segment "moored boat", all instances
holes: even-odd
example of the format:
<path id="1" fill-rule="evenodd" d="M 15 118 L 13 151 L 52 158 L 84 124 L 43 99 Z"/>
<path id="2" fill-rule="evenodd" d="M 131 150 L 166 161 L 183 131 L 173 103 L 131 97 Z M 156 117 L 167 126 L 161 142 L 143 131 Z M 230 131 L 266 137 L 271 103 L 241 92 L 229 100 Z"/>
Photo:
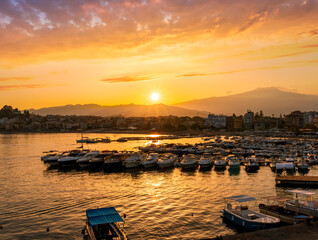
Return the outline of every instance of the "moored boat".
<path id="1" fill-rule="evenodd" d="M 197 164 L 198 162 L 194 154 L 188 154 L 184 156 L 181 161 L 180 164 L 183 169 L 193 169 L 197 167 Z"/>
<path id="2" fill-rule="evenodd" d="M 116 240 L 127 240 L 129 239 L 124 229 L 124 221 L 115 208 L 111 207 L 110 208 L 106 208 L 92 209 L 86 210 L 87 221 L 82 233 L 86 239 L 93 240 L 109 240 L 107 239 Z"/>
<path id="3" fill-rule="evenodd" d="M 296 224 L 304 222 L 312 219 L 313 217 L 311 216 L 299 213 L 292 210 L 286 209 L 285 204 L 285 202 L 289 200 L 288 198 L 284 198 L 275 196 L 271 197 L 267 197 L 268 204 L 260 204 L 259 206 L 260 212 L 269 215 L 279 218 L 282 222 L 284 222 L 288 224 Z M 271 204 L 268 203 L 271 201 Z"/>
<path id="4" fill-rule="evenodd" d="M 158 157 L 157 164 L 160 168 L 165 168 L 174 167 L 174 166 L 176 159 L 176 155 L 172 154 L 165 154 L 163 155 Z"/>
<path id="5" fill-rule="evenodd" d="M 141 165 L 146 168 L 149 168 L 154 167 L 158 164 L 156 164 L 158 157 L 158 153 L 152 153 L 148 154 L 148 155 L 145 160 L 141 162 Z"/>
<path id="6" fill-rule="evenodd" d="M 206 153 L 203 153 L 198 163 L 201 169 L 202 168 L 209 168 L 211 167 L 213 162 L 212 159 L 211 154 L 208 152 L 204 152 Z"/>
<path id="7" fill-rule="evenodd" d="M 246 230 L 251 231 L 276 227 L 280 221 L 278 218 L 274 217 L 261 213 L 250 210 L 247 205 L 237 205 L 234 209 L 229 201 L 234 201 L 239 204 L 244 203 L 251 201 L 255 201 L 256 198 L 245 195 L 237 195 L 239 196 L 234 196 L 226 198 L 226 208 L 223 209 L 223 216 L 224 218 Z"/>
<path id="8" fill-rule="evenodd" d="M 123 163 L 123 165 L 127 168 L 135 168 L 140 166 L 142 161 L 144 158 L 142 154 L 137 152 L 134 153 L 126 159 L 125 160 Z"/>
<path id="9" fill-rule="evenodd" d="M 316 217 L 318 217 L 318 200 L 317 202 L 318 193 L 313 191 L 302 190 L 298 190 L 294 189 L 296 190 L 287 190 L 287 192 L 295 194 L 295 199 L 286 201 L 286 208 L 293 211 L 304 214 L 309 215 Z"/>

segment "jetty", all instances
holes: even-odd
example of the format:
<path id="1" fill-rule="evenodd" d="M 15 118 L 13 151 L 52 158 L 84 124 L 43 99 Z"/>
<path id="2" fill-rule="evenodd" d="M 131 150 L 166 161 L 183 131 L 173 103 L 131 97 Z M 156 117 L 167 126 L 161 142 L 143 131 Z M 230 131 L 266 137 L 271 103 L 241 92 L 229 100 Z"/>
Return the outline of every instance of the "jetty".
<path id="1" fill-rule="evenodd" d="M 261 230 L 253 232 L 241 233 L 233 235 L 219 236 L 213 239 L 232 240 L 269 240 L 267 239 L 276 240 L 287 239 L 291 240 L 306 239 L 318 239 L 318 221 L 313 221 L 309 223 L 303 223 L 295 225 L 281 227 L 264 230 Z"/>
<path id="2" fill-rule="evenodd" d="M 318 188 L 318 176 L 293 176 L 289 175 L 285 176 L 277 175 L 275 179 L 276 184 L 277 186 L 296 187 L 303 187 L 314 188 Z"/>

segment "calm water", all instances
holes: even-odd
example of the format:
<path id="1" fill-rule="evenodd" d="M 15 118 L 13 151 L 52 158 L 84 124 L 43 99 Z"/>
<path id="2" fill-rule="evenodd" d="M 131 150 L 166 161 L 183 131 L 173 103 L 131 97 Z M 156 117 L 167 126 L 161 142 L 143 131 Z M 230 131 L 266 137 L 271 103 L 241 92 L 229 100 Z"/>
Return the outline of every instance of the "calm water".
<path id="1" fill-rule="evenodd" d="M 111 173 L 80 171 L 75 170 L 66 172 L 55 170 L 48 170 L 40 159 L 42 152 L 53 149 L 68 150 L 75 148 L 78 134 L 15 134 L 11 135 L 0 135 L 0 224 L 4 227 L 0 232 L 0 239 L 82 239 L 81 230 L 85 222 L 85 210 L 89 208 L 114 206 L 121 215 L 127 214 L 125 227 L 130 239 L 200 239 L 214 237 L 221 234 L 234 234 L 235 232 L 226 226 L 220 217 L 220 212 L 224 205 L 224 197 L 237 194 L 249 194 L 258 198 L 283 192 L 283 188 L 276 188 L 274 180 L 275 174 L 271 172 L 269 167 L 263 167 L 256 173 L 248 173 L 241 167 L 240 172 L 232 174 L 227 170 L 220 172 L 214 170 L 203 172 L 198 170 L 191 172 L 184 172 L 177 168 L 163 171 L 154 170 L 146 171 L 134 171 L 118 173 Z M 93 149 L 104 149 L 131 150 L 138 146 L 146 144 L 146 140 L 135 142 L 88 145 Z M 129 135 L 101 134 L 87 134 L 88 137 L 109 137 L 113 139 Z M 196 143 L 201 139 L 163 140 L 162 142 L 169 142 Z M 312 168 L 309 175 L 318 175 L 318 168 Z M 50 231 L 46 232 L 48 226 Z"/>

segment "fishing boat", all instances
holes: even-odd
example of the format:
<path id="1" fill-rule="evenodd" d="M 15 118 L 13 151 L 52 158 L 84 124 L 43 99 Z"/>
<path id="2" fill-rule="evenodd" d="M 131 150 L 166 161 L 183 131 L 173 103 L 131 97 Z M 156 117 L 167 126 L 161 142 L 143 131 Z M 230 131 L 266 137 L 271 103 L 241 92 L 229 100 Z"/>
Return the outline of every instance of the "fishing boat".
<path id="1" fill-rule="evenodd" d="M 255 198 L 247 195 L 239 195 L 226 198 L 226 208 L 223 209 L 223 217 L 227 220 L 249 231 L 253 231 L 262 229 L 266 229 L 276 227 L 280 221 L 280 219 L 276 217 L 271 216 L 261 213 L 250 210 L 247 205 L 240 205 L 240 204 L 256 200 Z M 235 201 L 237 206 L 234 209 L 230 201 Z"/>
<path id="2" fill-rule="evenodd" d="M 115 208 L 111 207 L 110 208 L 106 208 L 92 209 L 86 210 L 86 214 L 87 220 L 86 224 L 82 231 L 85 239 L 94 240 L 109 240 L 107 239 L 116 240 L 129 240 L 124 229 L 124 221 Z"/>
<path id="3" fill-rule="evenodd" d="M 286 208 L 293 211 L 304 214 L 309 215 L 316 217 L 318 217 L 318 200 L 317 202 L 318 193 L 313 191 L 302 190 L 298 190 L 294 189 L 296 190 L 287 190 L 287 192 L 295 194 L 295 199 L 286 201 Z"/>
<path id="4" fill-rule="evenodd" d="M 304 222 L 312 219 L 314 217 L 296 212 L 295 211 L 286 209 L 285 205 L 286 201 L 290 200 L 289 198 L 285 198 L 274 196 L 270 196 L 272 197 L 266 197 L 268 203 L 266 205 L 264 204 L 260 204 L 259 206 L 260 212 L 269 215 L 279 218 L 282 222 L 284 222 L 288 224 L 296 224 Z"/>

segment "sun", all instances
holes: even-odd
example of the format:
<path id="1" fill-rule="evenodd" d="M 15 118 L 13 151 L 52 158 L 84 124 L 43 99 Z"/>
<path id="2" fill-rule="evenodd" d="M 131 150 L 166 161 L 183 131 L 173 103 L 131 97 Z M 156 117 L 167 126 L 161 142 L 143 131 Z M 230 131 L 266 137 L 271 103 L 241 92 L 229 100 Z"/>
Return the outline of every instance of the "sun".
<path id="1" fill-rule="evenodd" d="M 155 102 L 159 100 L 160 98 L 160 97 L 159 93 L 155 92 L 153 92 L 150 96 L 151 100 Z"/>

